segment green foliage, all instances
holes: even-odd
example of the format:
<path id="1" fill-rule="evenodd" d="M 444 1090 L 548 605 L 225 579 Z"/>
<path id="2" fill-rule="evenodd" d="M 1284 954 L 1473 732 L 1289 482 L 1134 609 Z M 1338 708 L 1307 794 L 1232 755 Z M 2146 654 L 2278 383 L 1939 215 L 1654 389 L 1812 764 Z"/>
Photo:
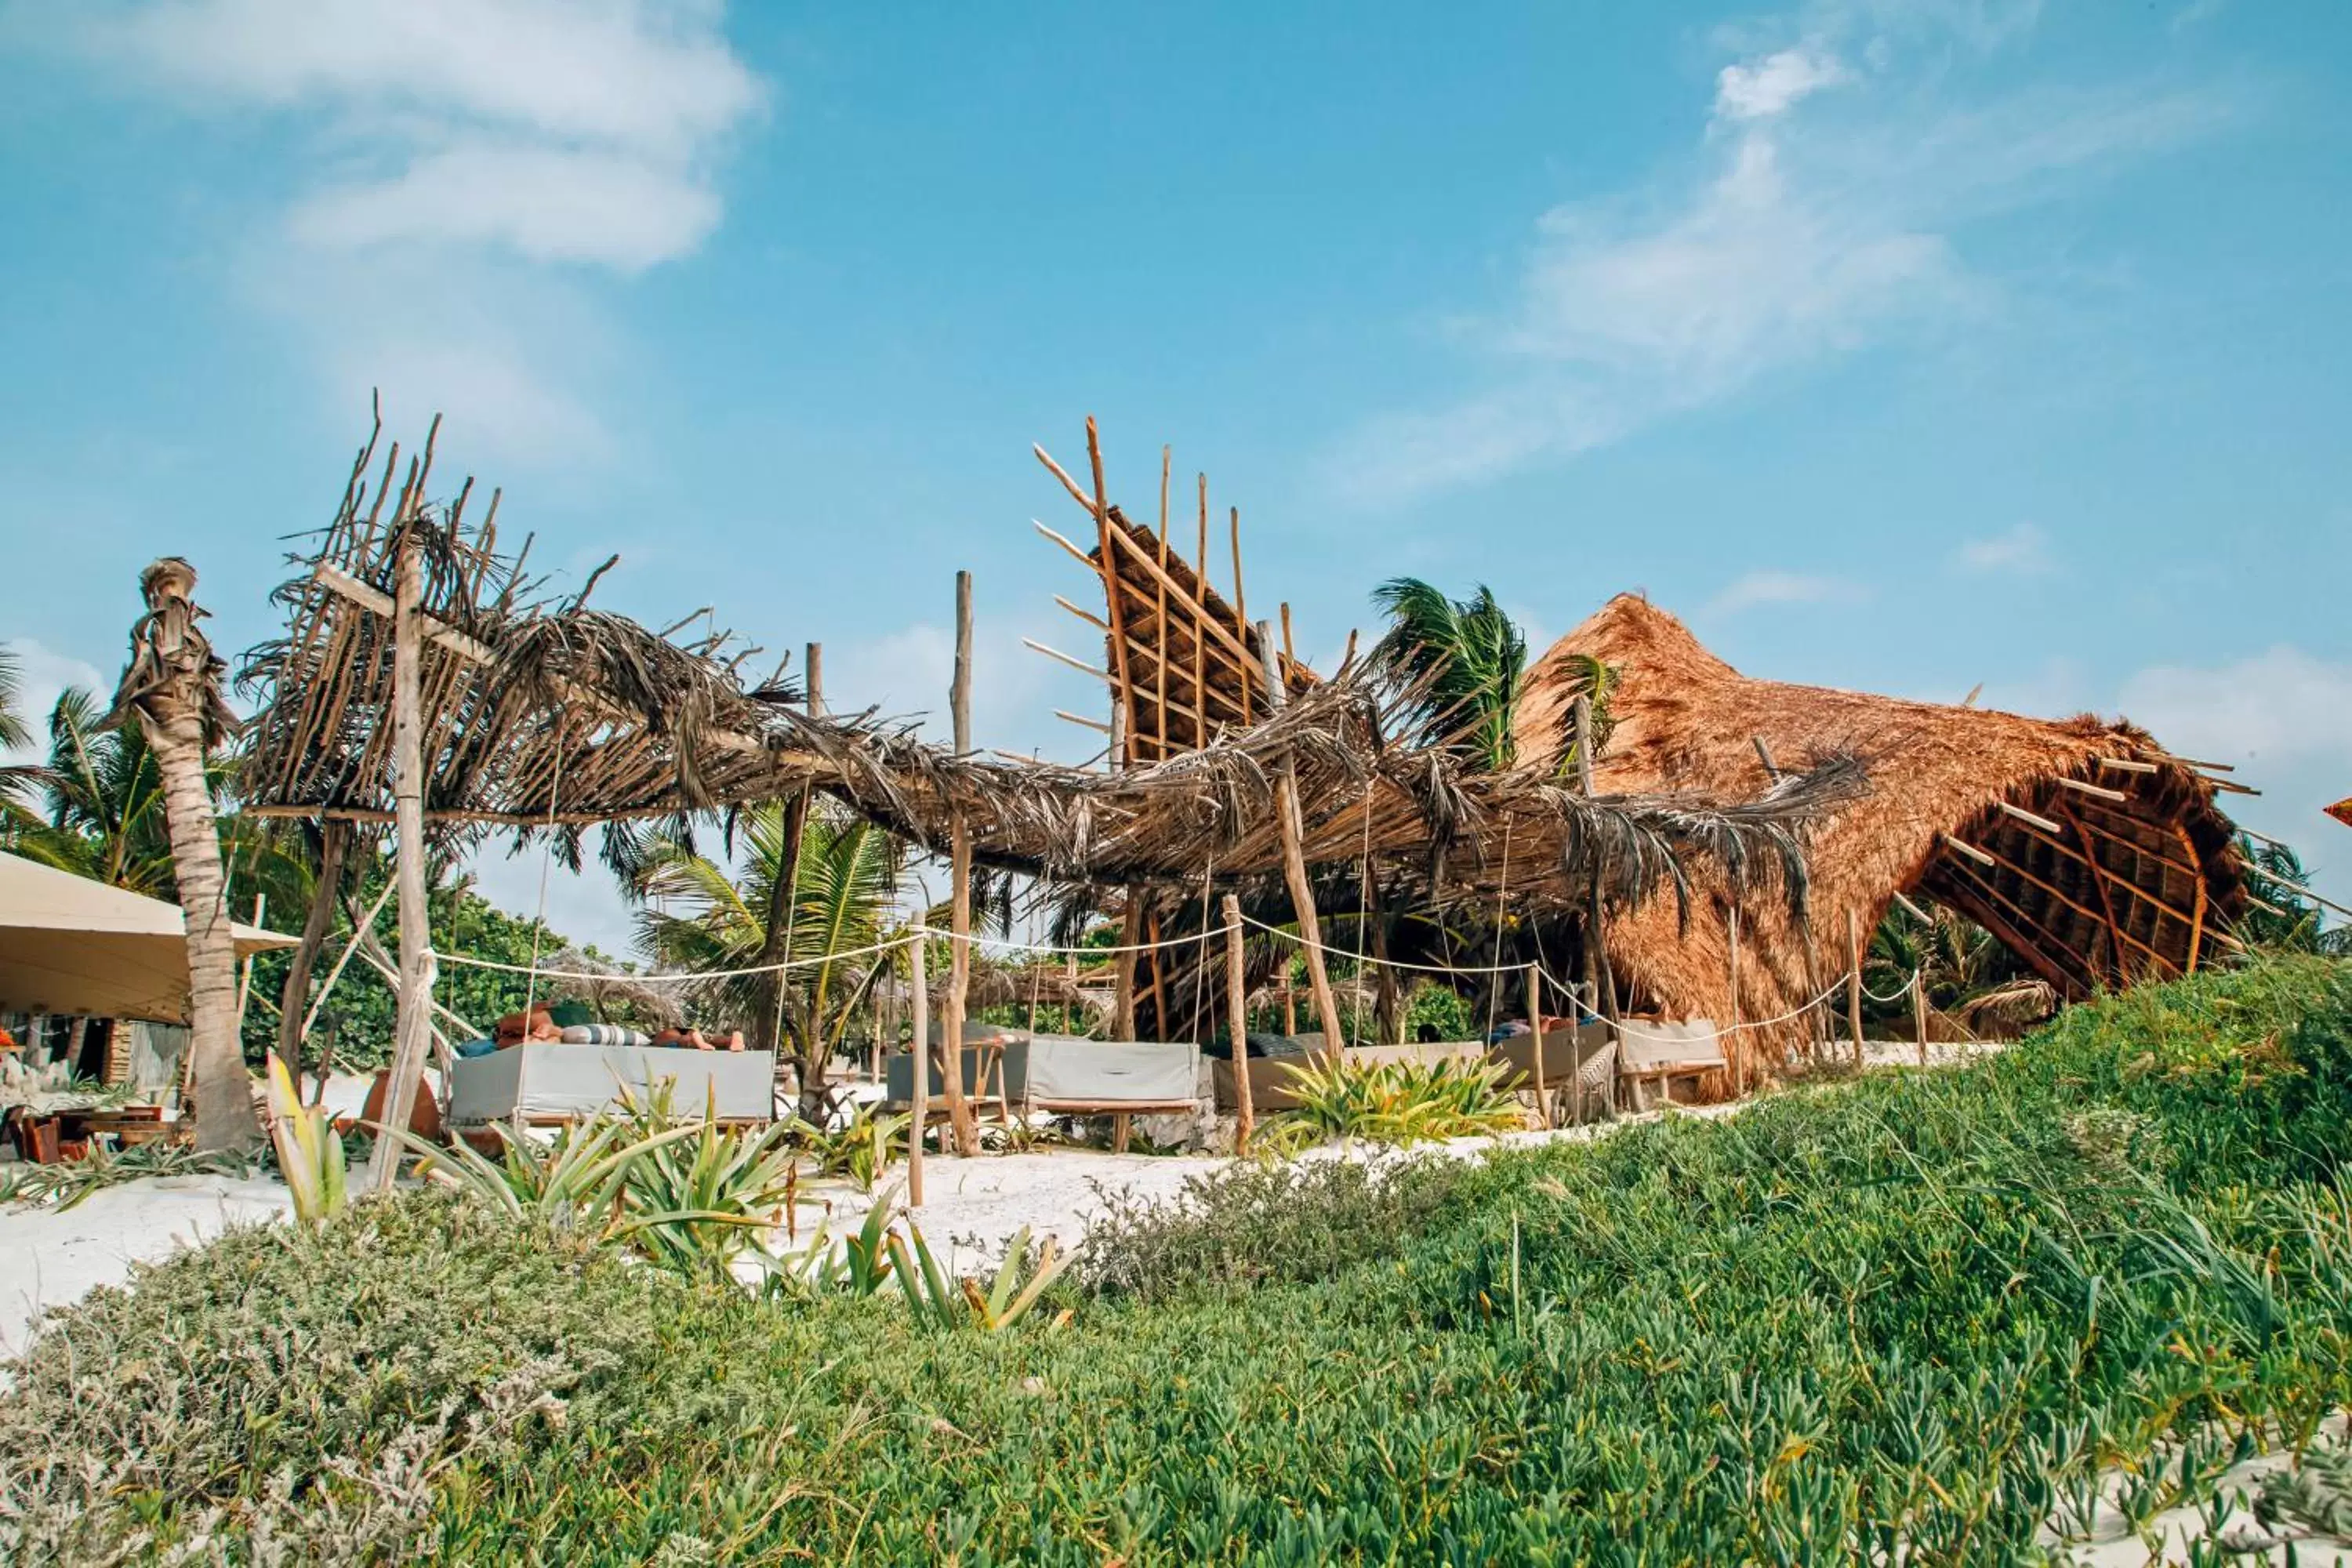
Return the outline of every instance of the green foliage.
<path id="1" fill-rule="evenodd" d="M 2237 935 L 2252 947 L 2273 953 L 2310 953 L 2341 957 L 2352 954 L 2352 923 L 2326 928 L 2326 910 L 2301 890 L 2311 880 L 2295 851 L 2284 845 L 2241 835 L 2237 847 L 2245 865 L 2248 893 L 2270 908 L 2251 907 L 2237 923 Z"/>
<path id="2" fill-rule="evenodd" d="M 847 1176 L 861 1193 L 870 1193 L 890 1164 L 906 1160 L 910 1113 L 889 1113 L 874 1105 L 860 1106 L 841 1129 L 828 1129 L 803 1121 L 796 1128 L 796 1137 L 824 1174 Z"/>
<path id="3" fill-rule="evenodd" d="M 1407 1039 L 1420 1038 L 1423 1026 L 1433 1026 L 1436 1040 L 1457 1041 L 1475 1038 L 1481 1034 L 1466 1002 L 1459 994 L 1444 985 L 1433 983 L 1421 984 L 1412 992 L 1404 1016 Z"/>
<path id="4" fill-rule="evenodd" d="M 1322 1136 L 1400 1145 L 1519 1130 L 1527 1123 L 1524 1110 L 1501 1085 L 1505 1071 L 1486 1062 L 1445 1058 L 1432 1062 L 1360 1063 L 1337 1057 L 1286 1067 L 1298 1106 L 1289 1117 Z"/>
<path id="5" fill-rule="evenodd" d="M 477 893 L 470 879 L 461 878 L 429 889 L 427 900 L 436 949 L 447 952 L 525 967 L 566 946 L 565 939 L 544 923 L 504 912 Z M 314 1065 L 321 1035 L 332 1037 L 334 1066 L 340 1070 L 364 1071 L 390 1063 L 397 1004 L 392 987 L 362 958 L 353 955 L 320 1009 L 310 1057 Z M 436 998 L 456 1015 L 488 1032 L 501 1016 L 520 1010 L 534 993 L 528 974 L 445 963 L 436 982 Z M 278 1021 L 274 1004 L 282 993 L 290 950 L 272 950 L 255 958 L 253 990 L 257 1000 L 247 1012 L 243 1038 L 247 1059 L 257 1065 L 275 1045 Z M 392 876 L 389 857 L 381 857 L 352 876 L 352 900 L 363 914 Z M 339 911 L 313 979 L 318 984 L 351 937 L 350 921 Z M 541 1004 L 549 1000 L 551 984 L 542 977 L 534 992 Z M 377 931 L 389 943 L 392 923 L 388 907 Z M 282 928 L 299 930 L 299 918 Z"/>
<path id="6" fill-rule="evenodd" d="M 1524 635 L 1484 584 L 1466 601 L 1452 601 L 1430 584 L 1415 578 L 1397 578 L 1385 583 L 1373 594 L 1375 605 L 1391 618 L 1391 629 L 1376 650 L 1374 658 L 1419 687 L 1422 694 L 1409 716 L 1422 743 L 1454 749 L 1492 771 L 1507 771 L 1516 762 L 1513 726 L 1528 657 Z"/>
<path id="7" fill-rule="evenodd" d="M 888 833 L 829 801 L 809 810 L 786 913 L 792 969 L 783 998 L 785 1022 L 802 1063 L 803 1082 L 821 1081 L 823 1065 L 840 1048 L 866 996 L 895 954 L 866 952 L 882 941 L 899 886 L 898 857 Z M 681 837 L 657 835 L 640 848 L 627 880 L 634 892 L 653 901 L 638 917 L 642 943 L 665 970 L 713 972 L 753 968 L 768 962 L 772 919 L 787 855 L 787 810 L 779 802 L 744 811 L 739 826 L 744 847 L 738 866 L 709 859 Z M 754 1030 L 773 1017 L 778 1000 L 773 974 L 753 974 L 712 984 L 722 1026 Z"/>
<path id="8" fill-rule="evenodd" d="M 315 1224 L 344 1210 L 348 1195 L 345 1149 L 324 1106 L 304 1107 L 285 1061 L 274 1055 L 268 1060 L 269 1131 L 281 1177 L 289 1190 L 297 1220 Z"/>
<path id="9" fill-rule="evenodd" d="M 1048 1563 L 2041 1563 L 2107 1474 L 2129 1479 L 2133 1515 L 2202 1497 L 2242 1447 L 2300 1444 L 2352 1396 L 2352 1204 L 2339 1184 L 2352 1092 L 2352 985 L 2340 964 L 2273 963 L 2100 1001 L 1996 1060 L 1775 1097 L 1726 1121 L 1676 1117 L 1483 1162 L 1235 1169 L 1172 1215 L 1115 1212 L 1089 1237 L 1084 1296 L 1065 1278 L 1039 1297 L 1076 1315 L 1054 1334 L 943 1333 L 888 1296 L 868 1247 L 869 1291 L 746 1293 L 634 1268 L 572 1236 L 419 1196 L 365 1205 L 323 1226 L 242 1234 L 98 1296 L 52 1324 L 0 1406 L 0 1556 L 69 1563 L 170 1552 L 334 1559 Z"/>
<path id="10" fill-rule="evenodd" d="M 0 1205 L 54 1206 L 61 1212 L 75 1207 L 100 1189 L 153 1178 L 210 1174 L 249 1175 L 253 1168 L 243 1157 L 230 1152 L 202 1152 L 177 1142 L 152 1141 L 117 1151 L 95 1143 L 87 1157 L 48 1164 L 17 1163 L 0 1167 Z"/>

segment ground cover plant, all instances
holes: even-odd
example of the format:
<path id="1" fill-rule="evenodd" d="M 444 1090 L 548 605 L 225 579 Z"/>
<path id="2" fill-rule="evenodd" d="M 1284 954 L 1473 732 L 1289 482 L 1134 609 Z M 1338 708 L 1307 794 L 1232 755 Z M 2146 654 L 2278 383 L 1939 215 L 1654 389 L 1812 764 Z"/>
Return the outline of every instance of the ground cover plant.
<path id="1" fill-rule="evenodd" d="M 96 1298 L 51 1324 L 0 1410 L 0 1552 L 37 1561 L 142 1557 L 182 1547 L 234 1560 L 362 1561 L 406 1551 L 477 1562 L 2031 1563 L 2119 1468 L 2137 1515 L 2192 1500 L 2242 1449 L 2305 1444 L 2352 1391 L 2352 1206 L 2339 1184 L 2352 1093 L 2352 984 L 2343 965 L 2310 959 L 2218 974 L 2075 1008 L 2004 1058 L 1782 1095 L 1725 1121 L 1667 1118 L 1595 1142 L 1460 1161 L 1238 1169 L 1196 1190 L 1192 1216 L 1115 1215 L 1025 1323 L 992 1335 L 856 1292 L 750 1293 L 626 1263 L 611 1249 L 442 1194 L 361 1205 L 320 1226 L 246 1233 Z M 2326 1510 L 2281 1493 L 2283 1521 Z"/>

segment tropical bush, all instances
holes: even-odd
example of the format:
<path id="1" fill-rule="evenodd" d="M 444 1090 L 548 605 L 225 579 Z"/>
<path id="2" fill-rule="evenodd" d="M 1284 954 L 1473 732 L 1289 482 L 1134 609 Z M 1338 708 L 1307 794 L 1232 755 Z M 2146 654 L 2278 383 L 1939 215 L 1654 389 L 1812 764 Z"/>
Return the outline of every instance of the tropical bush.
<path id="1" fill-rule="evenodd" d="M 1516 1131 L 1526 1126 L 1526 1112 L 1501 1085 L 1505 1070 L 1479 1061 L 1360 1063 L 1337 1057 L 1290 1066 L 1287 1071 L 1299 1103 L 1286 1119 L 1318 1136 L 1399 1145 Z"/>
<path id="2" fill-rule="evenodd" d="M 2352 1204 L 2341 1184 L 2352 1092 L 2352 985 L 2342 965 L 2306 959 L 2129 994 L 2076 1010 L 2000 1059 L 1775 1097 L 1727 1120 L 1668 1117 L 1591 1143 L 1515 1151 L 1478 1163 L 1239 1169 L 1174 1214 L 1115 1215 L 1091 1236 L 1083 1279 L 1051 1282 L 1034 1310 L 1075 1315 L 1057 1333 L 947 1333 L 876 1292 L 749 1293 L 619 1262 L 587 1239 L 424 1195 L 363 1206 L 321 1226 L 243 1234 L 90 1299 L 37 1340 L 0 1413 L 0 1557 L 73 1562 L 179 1552 L 227 1558 L 1090 1563 L 2034 1562 L 2086 1511 L 2101 1476 L 2120 1477 L 2127 1513 L 2209 1499 L 2221 1470 L 2246 1448 L 2304 1445 L 2352 1395 Z M 2335 1493 L 2316 1485 L 2272 1500 L 2282 1520 L 2326 1514 Z"/>

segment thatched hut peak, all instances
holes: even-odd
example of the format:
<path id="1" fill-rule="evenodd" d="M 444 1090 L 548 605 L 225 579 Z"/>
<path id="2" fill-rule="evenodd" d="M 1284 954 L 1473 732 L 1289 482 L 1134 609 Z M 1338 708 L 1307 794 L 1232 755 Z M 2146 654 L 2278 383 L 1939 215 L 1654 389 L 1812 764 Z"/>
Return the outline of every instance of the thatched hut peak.
<path id="1" fill-rule="evenodd" d="M 1610 668 L 1607 742 L 1595 752 L 1595 787 L 1605 794 L 1682 792 L 1728 799 L 1838 754 L 1863 758 L 1872 788 L 1816 824 L 1810 839 L 1811 898 L 1804 915 L 1753 900 L 1742 909 L 1738 998 L 1730 996 L 1729 894 L 1695 899 L 1686 925 L 1668 905 L 1633 910 L 1608 929 L 1609 961 L 1637 1005 L 1674 1016 L 1775 1019 L 1828 987 L 1848 966 L 1849 917 L 1866 939 L 1898 894 L 1925 894 L 1986 927 L 2068 999 L 2147 977 L 2187 973 L 2212 955 L 2245 900 L 2233 827 L 2214 804 L 2217 785 L 2135 726 L 2084 716 L 2060 721 L 1749 678 L 1706 648 L 1679 619 L 1636 595 L 1621 595 L 1562 637 L 1534 664 L 1521 698 L 1516 736 L 1523 764 L 1561 756 L 1573 700 L 1595 658 Z M 1745 1035 L 1748 1049 L 1789 1044 L 1790 1032 Z"/>

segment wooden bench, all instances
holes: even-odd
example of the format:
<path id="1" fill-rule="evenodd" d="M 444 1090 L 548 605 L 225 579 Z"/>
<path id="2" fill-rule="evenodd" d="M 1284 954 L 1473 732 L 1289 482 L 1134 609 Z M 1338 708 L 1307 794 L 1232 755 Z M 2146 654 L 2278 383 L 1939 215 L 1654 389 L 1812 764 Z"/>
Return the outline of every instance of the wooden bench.
<path id="1" fill-rule="evenodd" d="M 1650 1087 L 1656 1085 L 1670 1100 L 1687 1097 L 1675 1092 L 1678 1086 L 1693 1086 L 1701 1076 L 1727 1068 L 1720 1035 L 1710 1019 L 1666 1020 L 1645 1016 L 1628 1016 L 1622 1020 L 1623 1037 L 1619 1052 L 1618 1073 L 1628 1089 L 1632 1108 L 1637 1111 L 1648 1109 Z"/>

